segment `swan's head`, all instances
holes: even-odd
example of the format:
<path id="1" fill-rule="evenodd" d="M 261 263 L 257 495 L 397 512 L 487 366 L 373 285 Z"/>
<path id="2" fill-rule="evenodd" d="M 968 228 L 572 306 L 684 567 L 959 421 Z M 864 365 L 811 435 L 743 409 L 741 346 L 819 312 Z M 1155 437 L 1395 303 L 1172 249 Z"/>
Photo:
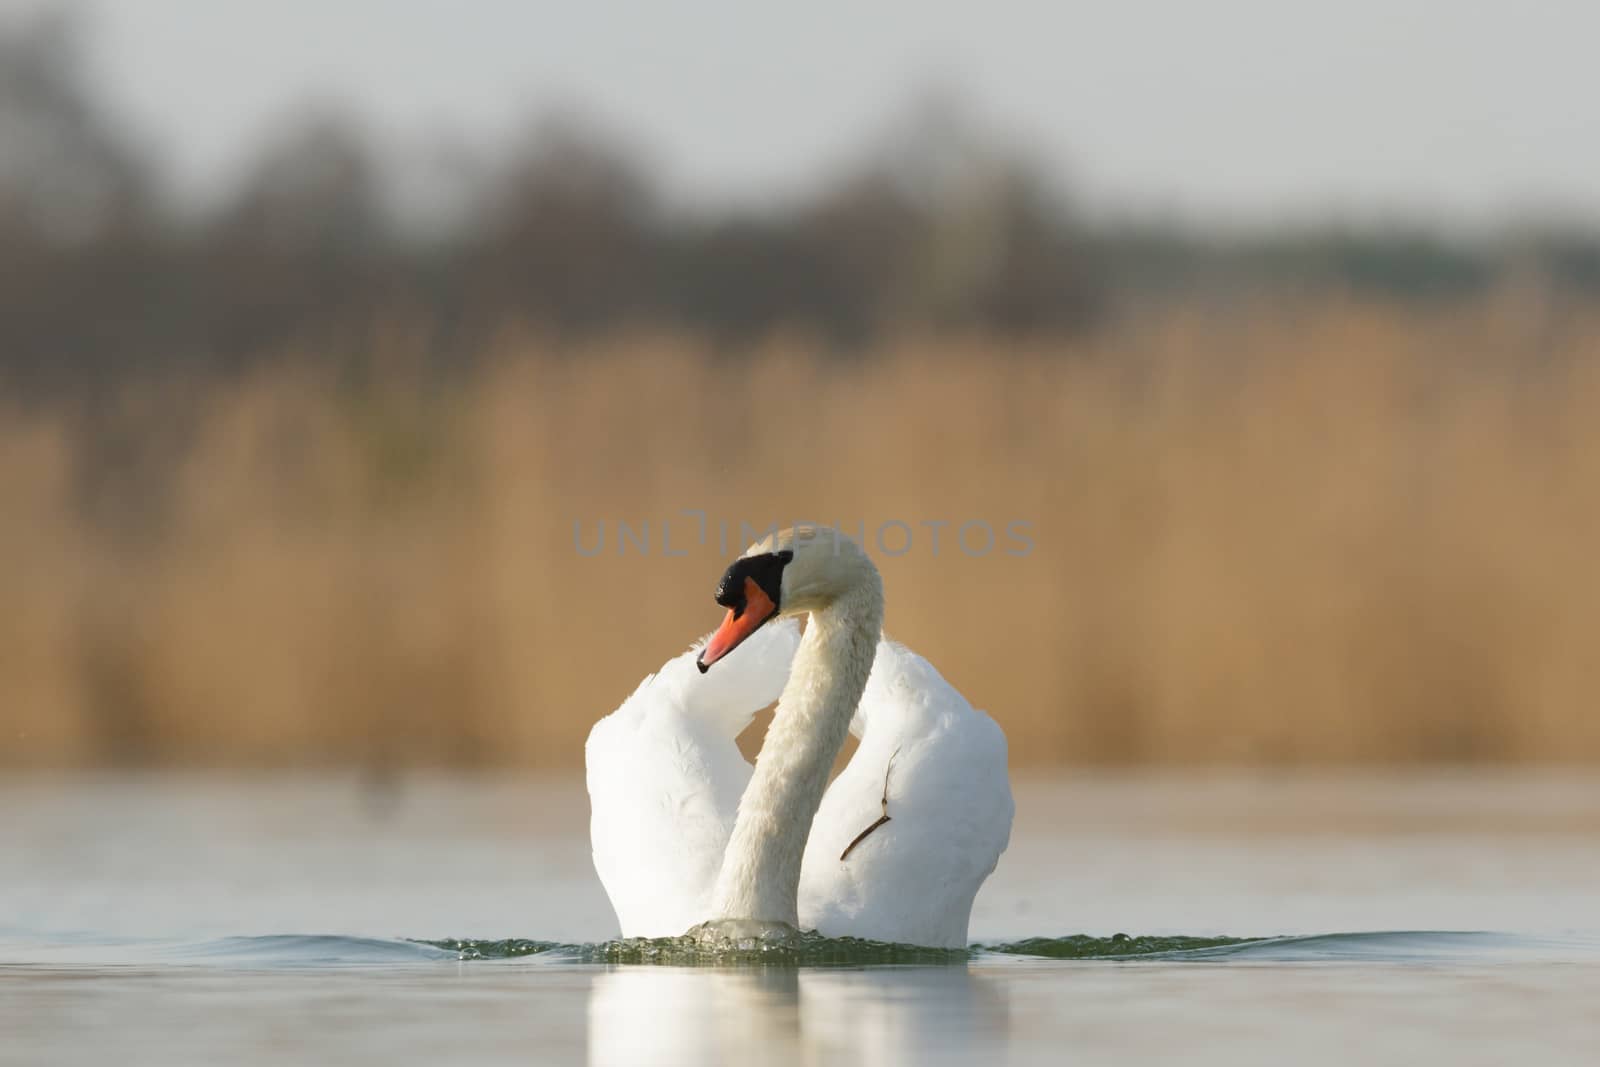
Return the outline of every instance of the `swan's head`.
<path id="1" fill-rule="evenodd" d="M 853 540 L 833 529 L 799 526 L 776 532 L 753 545 L 726 570 L 716 590 L 715 600 L 729 611 L 696 662 L 703 673 L 761 627 L 775 618 L 805 614 L 822 609 L 843 598 L 864 593 L 881 599 L 881 584 L 877 570 L 863 549 Z"/>

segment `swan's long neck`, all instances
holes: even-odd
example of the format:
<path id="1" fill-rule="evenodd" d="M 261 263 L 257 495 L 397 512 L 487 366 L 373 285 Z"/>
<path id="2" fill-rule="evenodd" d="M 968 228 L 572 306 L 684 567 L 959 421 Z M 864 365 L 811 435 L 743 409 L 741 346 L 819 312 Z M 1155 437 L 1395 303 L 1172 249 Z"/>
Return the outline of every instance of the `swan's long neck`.
<path id="1" fill-rule="evenodd" d="M 883 609 L 881 587 L 875 580 L 812 614 L 751 779 L 743 795 L 713 896 L 712 917 L 718 919 L 750 919 L 798 926 L 797 893 L 805 846 L 834 761 L 842 745 L 870 673 L 881 629 Z"/>

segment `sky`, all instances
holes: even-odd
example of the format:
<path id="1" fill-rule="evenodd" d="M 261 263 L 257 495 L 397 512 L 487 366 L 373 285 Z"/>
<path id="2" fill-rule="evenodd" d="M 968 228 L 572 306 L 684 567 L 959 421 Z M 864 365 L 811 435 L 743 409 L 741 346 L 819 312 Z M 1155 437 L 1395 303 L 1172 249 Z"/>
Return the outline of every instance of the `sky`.
<path id="1" fill-rule="evenodd" d="M 197 192 L 220 187 L 264 134 L 315 104 L 347 106 L 397 143 L 452 130 L 491 152 L 537 113 L 578 107 L 642 147 L 676 197 L 709 203 L 756 202 L 797 194 L 860 155 L 893 118 L 930 89 L 961 97 L 975 116 L 1058 174 L 1091 212 L 1158 212 L 1195 221 L 1251 225 L 1298 219 L 1411 217 L 1473 227 L 1557 214 L 1600 222 L 1600 3 L 1529 0 L 1519 4 L 1468 0 L 1235 0 L 947 4 L 931 0 L 818 0 L 783 6 L 724 0 L 559 5 L 528 0 L 102 0 L 87 3 L 97 74 L 124 117 L 158 144 L 169 169 Z M 0 0 L 0 12 L 51 6 L 51 0 Z"/>

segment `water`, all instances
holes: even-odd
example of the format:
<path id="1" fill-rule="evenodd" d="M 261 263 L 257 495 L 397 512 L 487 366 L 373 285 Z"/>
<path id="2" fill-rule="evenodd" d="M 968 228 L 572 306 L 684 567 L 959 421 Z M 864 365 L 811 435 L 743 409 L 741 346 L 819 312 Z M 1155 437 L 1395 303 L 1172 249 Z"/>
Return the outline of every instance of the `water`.
<path id="1" fill-rule="evenodd" d="M 0 792 L 0 1062 L 145 1064 L 306 1062 L 927 1063 L 1106 1061 L 1265 1062 L 1597 1062 L 1600 1040 L 1600 777 L 1460 774 L 1388 776 L 1081 777 L 1019 784 L 1017 834 L 974 914 L 972 951 L 952 953 L 823 941 L 700 967 L 686 945 L 612 942 L 612 917 L 588 863 L 582 780 L 222 776 L 9 778 Z"/>

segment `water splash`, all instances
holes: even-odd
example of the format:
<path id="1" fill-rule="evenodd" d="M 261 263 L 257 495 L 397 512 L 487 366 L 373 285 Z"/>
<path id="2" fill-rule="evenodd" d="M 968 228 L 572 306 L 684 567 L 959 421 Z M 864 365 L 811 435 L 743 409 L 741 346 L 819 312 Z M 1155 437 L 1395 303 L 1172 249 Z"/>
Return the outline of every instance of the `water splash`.
<path id="1" fill-rule="evenodd" d="M 1108 960 L 1158 956 L 1173 957 L 1270 941 L 1262 938 L 1115 935 L 1108 937 L 1077 935 L 989 944 L 976 943 L 966 948 L 933 948 L 846 937 L 833 939 L 814 932 L 785 931 L 780 935 L 715 937 L 698 930 L 676 938 L 629 938 L 589 944 L 572 944 L 520 939 L 491 940 L 445 939 L 419 943 L 457 953 L 461 960 L 488 960 L 538 956 L 542 961 L 609 964 L 834 966 L 959 964 L 986 957 L 1016 957 L 1063 960 Z"/>
<path id="2" fill-rule="evenodd" d="M 1096 937 L 1088 935 L 1071 935 L 1052 938 L 1038 937 L 1012 942 L 973 946 L 973 950 L 1000 955 L 1073 960 L 1100 960 L 1155 956 L 1174 956 L 1262 943 L 1271 939 L 1247 937 L 1157 936 L 1118 933 L 1108 937 Z"/>
<path id="3" fill-rule="evenodd" d="M 590 944 L 568 944 L 522 939 L 490 940 L 468 939 L 428 940 L 420 944 L 456 952 L 461 960 L 490 960 L 537 956 L 541 962 L 599 964 L 654 964 L 680 966 L 764 965 L 769 966 L 854 966 L 892 964 L 940 965 L 965 962 L 971 958 L 971 950 L 932 948 L 849 938 L 828 938 L 814 932 L 792 932 L 780 937 L 709 937 L 692 935 L 670 938 L 628 938 Z"/>
<path id="4" fill-rule="evenodd" d="M 828 938 L 814 932 L 788 931 L 784 936 L 708 938 L 702 934 L 660 939 L 633 938 L 583 944 L 517 939 L 440 939 L 415 943 L 457 954 L 459 960 L 491 960 L 536 957 L 539 962 L 593 964 L 656 964 L 680 966 L 783 966 L 787 967 L 901 965 L 946 965 L 1001 960 L 1201 962 L 1225 961 L 1291 963 L 1346 961 L 1381 963 L 1476 960 L 1481 962 L 1571 958 L 1593 959 L 1600 949 L 1594 938 L 1537 938 L 1491 932 L 1387 931 L 1268 937 L 1138 935 L 1034 937 L 1011 942 L 977 943 L 963 949 L 931 948 L 850 938 Z"/>

